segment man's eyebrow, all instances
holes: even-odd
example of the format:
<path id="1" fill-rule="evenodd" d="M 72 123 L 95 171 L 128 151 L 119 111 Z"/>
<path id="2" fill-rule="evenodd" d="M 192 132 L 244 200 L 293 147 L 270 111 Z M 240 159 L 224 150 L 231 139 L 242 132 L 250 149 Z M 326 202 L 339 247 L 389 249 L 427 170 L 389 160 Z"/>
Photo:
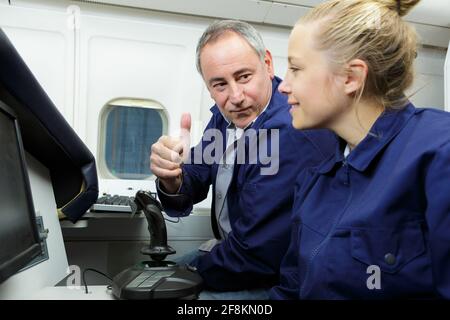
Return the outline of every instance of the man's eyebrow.
<path id="1" fill-rule="evenodd" d="M 220 82 L 225 81 L 225 79 L 221 77 L 215 77 L 213 78 L 212 78 L 207 82 L 211 85 L 215 82 Z"/>
<path id="2" fill-rule="evenodd" d="M 247 72 L 252 72 L 253 70 L 249 68 L 243 68 L 241 69 L 240 69 L 233 73 L 234 78 L 235 77 Z"/>
<path id="3" fill-rule="evenodd" d="M 233 73 L 233 76 L 236 77 L 244 73 L 248 72 L 252 72 L 254 71 L 250 68 L 243 68 L 238 70 Z M 207 82 L 211 85 L 216 82 L 221 82 L 225 81 L 225 78 L 221 77 L 215 77 L 213 78 L 212 78 Z"/>

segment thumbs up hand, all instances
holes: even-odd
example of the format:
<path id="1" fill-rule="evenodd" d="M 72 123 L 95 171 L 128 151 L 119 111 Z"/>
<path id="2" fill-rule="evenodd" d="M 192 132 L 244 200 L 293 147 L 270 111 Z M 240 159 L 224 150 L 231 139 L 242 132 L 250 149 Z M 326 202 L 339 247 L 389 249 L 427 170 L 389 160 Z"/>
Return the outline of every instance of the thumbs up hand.
<path id="1" fill-rule="evenodd" d="M 178 137 L 163 136 L 151 147 L 150 164 L 151 171 L 158 177 L 166 192 L 174 193 L 178 190 L 181 183 L 182 168 L 181 167 L 182 163 L 186 160 L 189 155 L 190 141 L 191 117 L 189 113 L 183 113 L 181 118 L 180 127 L 180 136 Z"/>

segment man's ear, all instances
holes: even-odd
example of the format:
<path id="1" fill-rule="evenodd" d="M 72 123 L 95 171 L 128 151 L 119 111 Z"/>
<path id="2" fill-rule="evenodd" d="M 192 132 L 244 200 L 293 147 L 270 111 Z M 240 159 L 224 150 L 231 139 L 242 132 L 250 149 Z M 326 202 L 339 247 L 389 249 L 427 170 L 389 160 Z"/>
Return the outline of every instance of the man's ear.
<path id="1" fill-rule="evenodd" d="M 264 62 L 271 79 L 275 78 L 274 77 L 274 69 L 272 56 L 269 50 L 266 49 L 265 57 L 264 58 Z"/>
<path id="2" fill-rule="evenodd" d="M 360 59 L 352 59 L 348 64 L 346 70 L 345 80 L 344 85 L 344 89 L 345 93 L 349 95 L 353 94 L 362 88 L 365 84 L 368 72 L 368 67 L 366 62 Z"/>

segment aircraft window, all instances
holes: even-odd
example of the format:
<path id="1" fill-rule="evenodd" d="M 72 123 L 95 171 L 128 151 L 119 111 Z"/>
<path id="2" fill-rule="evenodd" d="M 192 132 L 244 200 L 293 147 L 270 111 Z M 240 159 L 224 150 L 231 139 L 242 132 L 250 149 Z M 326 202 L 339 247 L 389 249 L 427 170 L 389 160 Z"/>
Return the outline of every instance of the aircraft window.
<path id="1" fill-rule="evenodd" d="M 154 103 L 143 103 L 137 100 L 120 100 L 108 104 L 103 113 L 102 119 L 103 145 L 99 149 L 103 151 L 101 170 L 103 174 L 111 178 L 128 179 L 145 179 L 152 176 L 149 163 L 149 155 L 151 146 L 161 135 L 165 134 L 167 125 L 167 118 L 162 107 L 158 104 Z"/>

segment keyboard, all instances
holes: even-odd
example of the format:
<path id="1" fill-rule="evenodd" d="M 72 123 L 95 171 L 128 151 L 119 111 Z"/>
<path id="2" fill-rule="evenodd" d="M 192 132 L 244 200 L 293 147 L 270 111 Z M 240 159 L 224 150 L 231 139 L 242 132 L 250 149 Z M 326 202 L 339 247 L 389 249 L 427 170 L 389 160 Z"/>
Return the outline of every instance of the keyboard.
<path id="1" fill-rule="evenodd" d="M 134 197 L 130 196 L 116 195 L 105 194 L 105 192 L 102 196 L 97 199 L 96 203 L 92 205 L 90 211 L 95 212 L 102 212 L 125 213 L 133 213 L 131 208 L 130 203 L 134 203 Z M 157 197 L 157 193 L 151 192 L 152 196 Z"/>
<path id="2" fill-rule="evenodd" d="M 98 198 L 95 204 L 91 207 L 90 211 L 101 212 L 111 212 L 130 213 L 132 212 L 131 208 L 130 203 L 134 201 L 134 197 L 132 197 L 117 195 L 104 194 Z"/>

